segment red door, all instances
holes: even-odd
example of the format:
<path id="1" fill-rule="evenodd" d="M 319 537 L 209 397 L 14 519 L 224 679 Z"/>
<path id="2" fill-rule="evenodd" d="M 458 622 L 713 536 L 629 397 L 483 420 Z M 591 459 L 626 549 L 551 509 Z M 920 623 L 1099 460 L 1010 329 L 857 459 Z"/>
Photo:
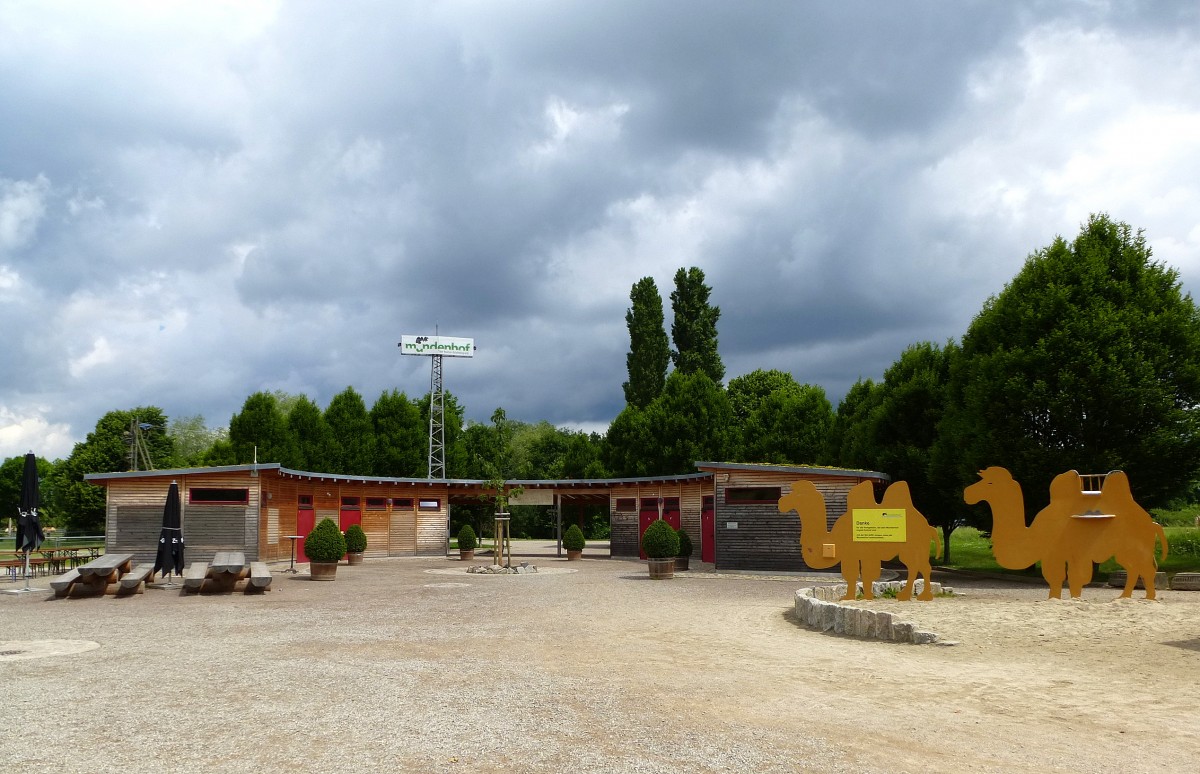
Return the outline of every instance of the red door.
<path id="1" fill-rule="evenodd" d="M 641 549 L 641 541 L 647 527 L 654 521 L 658 519 L 659 515 L 657 498 L 641 498 L 640 502 L 639 517 L 639 530 L 638 535 L 639 555 L 641 559 L 647 559 L 646 554 Z"/>
<path id="2" fill-rule="evenodd" d="M 361 509 L 358 507 L 353 507 L 343 506 L 340 511 L 339 518 L 339 528 L 343 533 L 350 526 L 356 524 L 361 525 Z"/>
<path id="3" fill-rule="evenodd" d="M 715 563 L 715 521 L 714 496 L 704 496 L 702 500 L 701 521 L 701 561 L 708 563 Z"/>
<path id="4" fill-rule="evenodd" d="M 680 508 L 680 498 L 676 497 L 669 497 L 663 499 L 663 518 L 673 528 L 678 531 L 681 527 Z"/>
<path id="5" fill-rule="evenodd" d="M 302 535 L 306 537 L 315 528 L 315 512 L 311 505 L 311 495 L 307 508 L 303 502 L 299 507 L 297 513 L 297 529 L 296 534 Z M 298 541 L 296 561 L 301 562 L 308 562 L 309 560 L 304 551 L 305 539 Z"/>

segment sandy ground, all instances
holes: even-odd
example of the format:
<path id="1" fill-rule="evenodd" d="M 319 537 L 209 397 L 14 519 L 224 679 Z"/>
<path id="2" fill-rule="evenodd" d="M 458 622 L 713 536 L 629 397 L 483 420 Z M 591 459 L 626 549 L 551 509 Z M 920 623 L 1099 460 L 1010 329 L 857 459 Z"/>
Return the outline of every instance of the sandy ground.
<path id="1" fill-rule="evenodd" d="M 1117 589 L 1087 588 L 1082 601 L 1047 601 L 1044 587 L 946 579 L 963 594 L 926 603 L 877 600 L 871 605 L 897 610 L 956 645 L 916 646 L 854 640 L 802 629 L 790 615 L 799 577 L 686 573 L 671 581 L 649 581 L 642 563 L 609 559 L 569 562 L 548 558 L 535 561 L 546 573 L 530 576 L 474 576 L 461 571 L 461 563 L 439 559 L 385 559 L 340 569 L 334 584 L 278 574 L 269 594 L 186 597 L 155 589 L 133 598 L 70 599 L 0 594 L 0 683 L 9 732 L 0 736 L 0 769 L 7 771 L 199 771 L 642 772 L 1195 771 L 1200 765 L 1200 592 L 1160 592 L 1160 601 L 1114 601 Z"/>

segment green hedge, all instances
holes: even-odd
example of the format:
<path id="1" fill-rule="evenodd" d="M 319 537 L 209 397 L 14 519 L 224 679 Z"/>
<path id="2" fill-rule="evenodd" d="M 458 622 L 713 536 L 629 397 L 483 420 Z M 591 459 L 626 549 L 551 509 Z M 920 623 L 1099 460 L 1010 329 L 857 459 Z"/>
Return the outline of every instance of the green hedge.
<path id="1" fill-rule="evenodd" d="M 470 551 L 475 549 L 477 545 L 477 538 L 475 533 L 470 524 L 464 524 L 460 530 L 458 536 L 458 546 L 461 551 Z"/>
<path id="2" fill-rule="evenodd" d="M 563 538 L 563 545 L 566 550 L 571 551 L 582 551 L 585 547 L 585 539 L 582 531 L 577 524 L 573 524 L 566 532 Z"/>
<path id="3" fill-rule="evenodd" d="M 678 532 L 679 542 L 678 557 L 691 557 L 693 550 L 693 546 L 689 536 L 685 529 L 681 528 Z"/>
<path id="4" fill-rule="evenodd" d="M 336 563 L 346 554 L 346 543 L 345 538 L 335 522 L 329 518 L 324 518 L 305 539 L 304 552 L 310 561 L 321 563 Z"/>
<path id="5" fill-rule="evenodd" d="M 352 524 L 344 533 L 346 545 L 346 551 L 349 553 L 360 553 L 364 552 L 367 546 L 367 539 L 365 533 L 359 524 Z"/>
<path id="6" fill-rule="evenodd" d="M 642 537 L 641 548 L 650 559 L 663 559 L 677 557 L 679 549 L 679 535 L 665 520 L 659 519 L 648 526 Z"/>

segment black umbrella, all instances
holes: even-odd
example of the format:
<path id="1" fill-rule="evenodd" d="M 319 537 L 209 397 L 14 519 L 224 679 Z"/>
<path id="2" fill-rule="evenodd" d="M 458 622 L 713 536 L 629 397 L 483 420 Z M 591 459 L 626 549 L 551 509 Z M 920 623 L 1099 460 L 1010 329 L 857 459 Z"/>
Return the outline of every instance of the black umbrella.
<path id="1" fill-rule="evenodd" d="M 25 457 L 21 488 L 16 536 L 16 551 L 24 553 L 25 563 L 25 588 L 18 591 L 39 591 L 29 587 L 29 554 L 39 548 L 45 539 L 39 520 L 40 496 L 40 487 L 38 478 L 36 456 L 30 451 Z"/>
<path id="2" fill-rule="evenodd" d="M 18 522 L 16 536 L 16 551 L 27 553 L 38 549 L 45 539 L 40 523 L 38 511 L 40 507 L 40 489 L 35 455 L 30 451 L 25 457 L 20 496 Z"/>
<path id="3" fill-rule="evenodd" d="M 167 574 L 182 575 L 184 567 L 184 540 L 181 527 L 181 507 L 177 482 L 171 482 L 164 508 L 163 522 L 156 559 L 151 575 L 161 572 Z"/>

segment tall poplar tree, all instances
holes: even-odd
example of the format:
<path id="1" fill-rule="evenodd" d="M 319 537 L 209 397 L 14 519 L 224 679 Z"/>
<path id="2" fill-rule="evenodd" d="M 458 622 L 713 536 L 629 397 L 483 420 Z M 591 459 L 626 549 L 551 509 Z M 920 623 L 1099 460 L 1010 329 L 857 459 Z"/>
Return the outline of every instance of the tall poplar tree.
<path id="1" fill-rule="evenodd" d="M 724 367 L 718 352 L 717 322 L 720 315 L 720 309 L 708 303 L 711 290 L 705 283 L 705 276 L 702 270 L 696 267 L 686 269 L 680 268 L 675 275 L 675 289 L 671 295 L 674 319 L 670 330 L 675 349 L 670 353 L 676 370 L 683 374 L 705 373 L 714 383 L 719 385 L 724 375 Z"/>
<path id="2" fill-rule="evenodd" d="M 670 357 L 669 342 L 665 331 L 662 300 L 653 277 L 644 277 L 632 286 L 630 297 L 632 306 L 625 314 L 630 337 L 630 350 L 627 356 L 628 381 L 622 385 L 627 404 L 643 409 L 662 393 Z"/>

